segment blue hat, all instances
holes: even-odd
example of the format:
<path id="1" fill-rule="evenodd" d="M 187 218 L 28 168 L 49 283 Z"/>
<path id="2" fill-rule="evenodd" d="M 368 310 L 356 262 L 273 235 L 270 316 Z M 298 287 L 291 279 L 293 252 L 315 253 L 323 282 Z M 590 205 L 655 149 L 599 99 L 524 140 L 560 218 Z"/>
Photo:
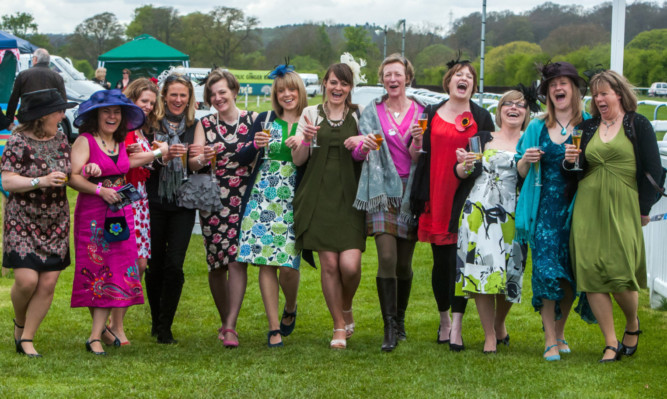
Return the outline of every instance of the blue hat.
<path id="1" fill-rule="evenodd" d="M 78 115 L 73 123 L 75 127 L 79 128 L 84 121 L 90 116 L 89 112 L 102 107 L 120 106 L 124 117 L 127 123 L 127 128 L 129 132 L 143 126 L 145 118 L 143 111 L 130 100 L 118 89 L 102 90 L 93 93 L 89 99 L 79 105 Z"/>

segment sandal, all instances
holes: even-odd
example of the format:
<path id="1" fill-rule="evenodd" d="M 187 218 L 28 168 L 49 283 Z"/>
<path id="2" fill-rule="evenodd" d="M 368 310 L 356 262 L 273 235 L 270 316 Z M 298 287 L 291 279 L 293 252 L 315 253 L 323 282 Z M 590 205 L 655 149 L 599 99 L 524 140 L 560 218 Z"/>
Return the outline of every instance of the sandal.
<path id="1" fill-rule="evenodd" d="M 281 335 L 281 330 L 270 330 L 267 334 L 267 344 L 269 348 L 283 347 L 284 345 L 282 340 L 278 343 L 272 344 L 270 338 L 271 340 L 271 336 Z"/>
<path id="2" fill-rule="evenodd" d="M 283 312 L 280 323 L 280 333 L 282 336 L 286 336 L 290 335 L 293 331 L 295 327 L 296 318 L 297 314 L 297 307 L 295 306 L 294 312 L 287 312 L 284 306 Z M 283 319 L 287 318 L 289 317 L 293 317 L 292 323 L 288 325 L 283 323 Z"/>
<path id="3" fill-rule="evenodd" d="M 238 337 L 239 339 L 238 333 L 233 329 L 223 329 L 223 334 L 229 333 L 233 334 L 236 338 L 236 341 L 229 340 L 225 339 L 223 339 L 223 345 L 227 348 L 235 348 L 239 346 Z"/>
<path id="4" fill-rule="evenodd" d="M 110 330 L 108 326 L 105 326 L 101 336 L 103 342 L 107 345 L 112 345 L 115 347 L 120 347 L 121 343 L 118 337 Z M 110 344 L 108 341 L 104 340 L 104 333 L 107 332 L 112 336 L 113 336 L 113 339 Z"/>
<path id="5" fill-rule="evenodd" d="M 355 325 L 354 320 L 352 323 L 348 324 L 345 325 L 346 337 L 346 339 L 349 339 L 353 334 L 355 329 Z M 354 311 L 353 310 L 351 307 L 349 310 L 343 310 L 343 313 L 347 313 L 350 314 Z"/>
<path id="6" fill-rule="evenodd" d="M 569 346 L 568 342 L 564 339 L 556 339 L 557 343 L 567 346 Z M 570 348 L 560 349 L 559 347 L 559 352 L 562 353 L 571 353 L 571 349 Z"/>
<path id="7" fill-rule="evenodd" d="M 14 327 L 15 327 L 13 333 L 15 346 L 17 347 L 17 352 L 18 354 L 19 343 L 19 339 L 16 338 L 16 334 L 15 329 L 17 328 L 22 329 L 25 327 L 18 324 L 15 319 L 13 319 Z"/>
<path id="8" fill-rule="evenodd" d="M 346 339 L 332 339 L 330 343 L 330 348 L 333 349 L 346 349 Z M 345 329 L 335 329 L 333 330 L 334 334 L 338 331 L 345 331 L 347 335 L 347 330 Z"/>
<path id="9" fill-rule="evenodd" d="M 85 343 L 86 349 L 87 351 L 99 356 L 105 356 L 107 353 L 104 351 L 98 352 L 93 350 L 91 346 L 92 343 L 97 342 L 102 342 L 102 341 L 98 339 L 88 341 L 88 339 Z"/>
<path id="10" fill-rule="evenodd" d="M 560 361 L 561 359 L 560 353 L 559 353 L 555 355 L 548 356 L 544 356 L 547 353 L 553 348 L 559 346 L 556 344 L 552 345 L 551 345 L 546 348 L 543 355 L 544 359 L 547 361 L 551 362 L 554 361 Z"/>

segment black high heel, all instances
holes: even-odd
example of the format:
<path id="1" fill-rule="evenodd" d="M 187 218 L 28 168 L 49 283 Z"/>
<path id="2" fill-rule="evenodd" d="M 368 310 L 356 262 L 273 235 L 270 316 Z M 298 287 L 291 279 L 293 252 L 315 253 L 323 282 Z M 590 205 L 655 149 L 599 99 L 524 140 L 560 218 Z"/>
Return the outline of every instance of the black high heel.
<path id="1" fill-rule="evenodd" d="M 449 344 L 450 351 L 456 352 L 460 352 L 464 350 L 465 348 L 464 343 L 462 338 L 461 340 L 461 344 L 455 344 L 450 341 Z"/>
<path id="2" fill-rule="evenodd" d="M 92 353 L 95 355 L 102 356 L 106 355 L 106 352 L 104 351 L 98 352 L 93 350 L 91 346 L 92 343 L 97 342 L 103 342 L 99 339 L 95 339 L 90 341 L 87 340 L 85 343 L 86 349 L 87 351 Z"/>
<path id="3" fill-rule="evenodd" d="M 502 339 L 498 339 L 496 340 L 497 345 L 502 344 L 503 344 L 508 347 L 510 346 L 510 337 L 509 333 Z"/>
<path id="4" fill-rule="evenodd" d="M 22 346 L 23 341 L 24 342 L 33 342 L 33 340 L 31 339 L 21 339 L 17 341 L 17 343 L 16 347 L 17 353 L 25 355 L 29 358 L 42 358 L 42 355 L 38 353 L 33 354 L 29 354 L 25 352 Z"/>
<path id="5" fill-rule="evenodd" d="M 637 319 L 638 323 L 638 327 L 636 331 L 628 332 L 630 331 L 625 330 L 623 338 L 621 342 L 620 349 L 619 353 L 621 353 L 626 356 L 631 356 L 636 352 L 638 345 L 638 340 L 637 343 L 633 346 L 628 346 L 622 343 L 624 341 L 625 335 L 634 335 L 639 336 L 639 335 L 644 332 L 640 329 L 640 324 L 639 319 Z"/>
<path id="6" fill-rule="evenodd" d="M 102 332 L 102 334 L 103 336 L 105 332 L 107 332 L 113 336 L 113 340 L 111 344 L 107 344 L 105 341 L 104 343 L 108 345 L 112 345 L 115 347 L 120 347 L 121 345 L 121 343 L 118 337 L 106 326 Z"/>
<path id="7" fill-rule="evenodd" d="M 447 344 L 449 343 L 449 339 L 443 340 L 440 339 L 440 335 L 441 327 L 439 326 L 437 334 L 437 341 L 436 339 L 437 344 Z"/>

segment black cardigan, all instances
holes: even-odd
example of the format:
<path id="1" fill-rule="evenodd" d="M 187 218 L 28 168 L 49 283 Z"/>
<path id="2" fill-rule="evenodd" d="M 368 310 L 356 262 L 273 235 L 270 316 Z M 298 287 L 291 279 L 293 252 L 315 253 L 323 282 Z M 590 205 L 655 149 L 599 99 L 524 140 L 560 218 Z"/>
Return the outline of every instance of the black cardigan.
<path id="1" fill-rule="evenodd" d="M 649 172 L 656 182 L 660 182 L 663 172 L 657 141 L 653 128 L 647 118 L 640 114 L 633 112 L 627 112 L 623 119 L 623 129 L 625 134 L 632 143 L 635 155 L 636 167 L 636 176 L 638 191 L 638 196 L 641 215 L 648 216 L 652 206 L 658 201 L 657 192 L 644 173 Z M 588 144 L 600 126 L 601 120 L 598 116 L 580 123 L 577 127 L 583 130 L 580 148 L 584 155 Z M 580 158 L 580 166 L 583 171 L 571 171 L 572 164 L 565 162 L 565 170 L 575 183 L 584 178 L 588 163 L 585 156 Z"/>
<path id="2" fill-rule="evenodd" d="M 421 155 L 418 161 L 414 175 L 410 198 L 410 204 L 412 213 L 418 218 L 424 210 L 425 204 L 430 199 L 430 166 L 431 148 L 430 137 L 432 120 L 439 108 L 449 100 L 445 100 L 437 104 L 427 106 L 424 112 L 428 114 L 428 127 L 424 133 L 423 146 L 426 153 Z M 484 131 L 491 132 L 495 131 L 495 126 L 489 112 L 470 100 L 470 107 L 473 118 L 477 124 L 478 132 Z M 453 216 L 456 206 L 452 208 Z M 462 208 L 458 208 L 459 215 Z"/>

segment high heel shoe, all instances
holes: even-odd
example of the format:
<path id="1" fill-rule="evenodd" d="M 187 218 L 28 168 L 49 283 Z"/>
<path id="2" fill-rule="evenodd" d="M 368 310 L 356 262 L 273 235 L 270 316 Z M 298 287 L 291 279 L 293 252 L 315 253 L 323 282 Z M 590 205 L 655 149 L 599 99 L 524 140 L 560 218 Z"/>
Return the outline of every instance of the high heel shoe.
<path id="1" fill-rule="evenodd" d="M 439 326 L 437 334 L 437 338 L 436 340 L 437 344 L 448 344 L 450 340 L 449 339 L 443 340 L 440 339 L 441 326 Z"/>
<path id="2" fill-rule="evenodd" d="M 271 341 L 271 336 L 280 335 L 282 335 L 280 330 L 272 330 L 267 333 L 267 346 L 270 348 L 283 347 L 284 345 L 282 340 L 278 343 L 272 344 Z"/>
<path id="3" fill-rule="evenodd" d="M 121 346 L 121 342 L 117 336 L 110 330 L 108 326 L 105 326 L 104 330 L 102 332 L 102 340 L 104 337 L 104 333 L 107 332 L 112 336 L 113 336 L 113 340 L 109 344 L 107 341 L 103 341 L 104 343 L 108 345 L 112 345 L 115 347 L 119 347 Z"/>
<path id="4" fill-rule="evenodd" d="M 451 342 L 451 336 L 450 339 L 449 345 L 450 351 L 456 352 L 460 352 L 464 350 L 465 348 L 464 343 L 462 337 L 461 340 L 461 344 L 455 344 Z"/>
<path id="5" fill-rule="evenodd" d="M 14 327 L 15 327 L 13 332 L 14 342 L 17 349 L 17 354 L 19 351 L 19 341 L 16 337 L 16 334 L 15 329 L 17 328 L 22 329 L 25 327 L 18 325 L 18 324 L 14 318 L 13 321 Z"/>
<path id="6" fill-rule="evenodd" d="M 510 337 L 509 332 L 504 338 L 496 340 L 497 345 L 503 344 L 508 347 L 510 346 Z"/>
<path id="7" fill-rule="evenodd" d="M 548 356 L 544 356 L 547 353 L 553 348 L 556 347 L 557 349 L 557 344 L 553 344 L 555 345 L 551 345 L 546 348 L 543 355 L 544 358 L 545 360 L 550 362 L 555 361 L 560 361 L 561 359 L 560 353 L 559 353 L 555 355 Z"/>
<path id="8" fill-rule="evenodd" d="M 600 358 L 599 363 L 606 363 L 615 362 L 621 359 L 621 349 L 618 349 L 622 346 L 621 342 L 618 342 L 618 346 L 617 347 L 607 346 L 603 349 L 603 357 L 607 350 L 611 350 L 615 352 L 615 356 L 613 358 L 607 359 L 601 359 Z"/>
<path id="9" fill-rule="evenodd" d="M 345 325 L 346 337 L 346 339 L 348 339 L 354 334 L 355 326 L 354 320 L 352 323 L 348 324 Z M 343 310 L 343 313 L 352 314 L 353 310 L 351 307 L 349 310 Z"/>
<path id="10" fill-rule="evenodd" d="M 107 354 L 105 351 L 98 352 L 93 350 L 91 346 L 92 343 L 97 342 L 103 342 L 99 339 L 93 339 L 95 340 L 88 341 L 88 340 L 85 342 L 86 350 L 89 352 L 93 353 L 94 355 L 103 356 Z"/>
<path id="11" fill-rule="evenodd" d="M 638 339 L 637 342 L 634 346 L 628 346 L 622 343 L 624 341 L 625 335 L 632 335 L 639 336 L 643 331 L 639 328 L 640 326 L 639 319 L 637 319 L 638 325 L 638 327 L 636 331 L 628 332 L 630 331 L 625 330 L 623 338 L 621 342 L 619 353 L 626 356 L 631 356 L 636 352 L 638 345 Z"/>
<path id="12" fill-rule="evenodd" d="M 31 339 L 21 339 L 17 341 L 17 343 L 16 347 L 17 353 L 25 355 L 29 358 L 42 358 L 42 355 L 38 353 L 30 354 L 26 353 L 22 346 L 23 341 L 24 342 L 33 342 L 33 340 Z"/>

